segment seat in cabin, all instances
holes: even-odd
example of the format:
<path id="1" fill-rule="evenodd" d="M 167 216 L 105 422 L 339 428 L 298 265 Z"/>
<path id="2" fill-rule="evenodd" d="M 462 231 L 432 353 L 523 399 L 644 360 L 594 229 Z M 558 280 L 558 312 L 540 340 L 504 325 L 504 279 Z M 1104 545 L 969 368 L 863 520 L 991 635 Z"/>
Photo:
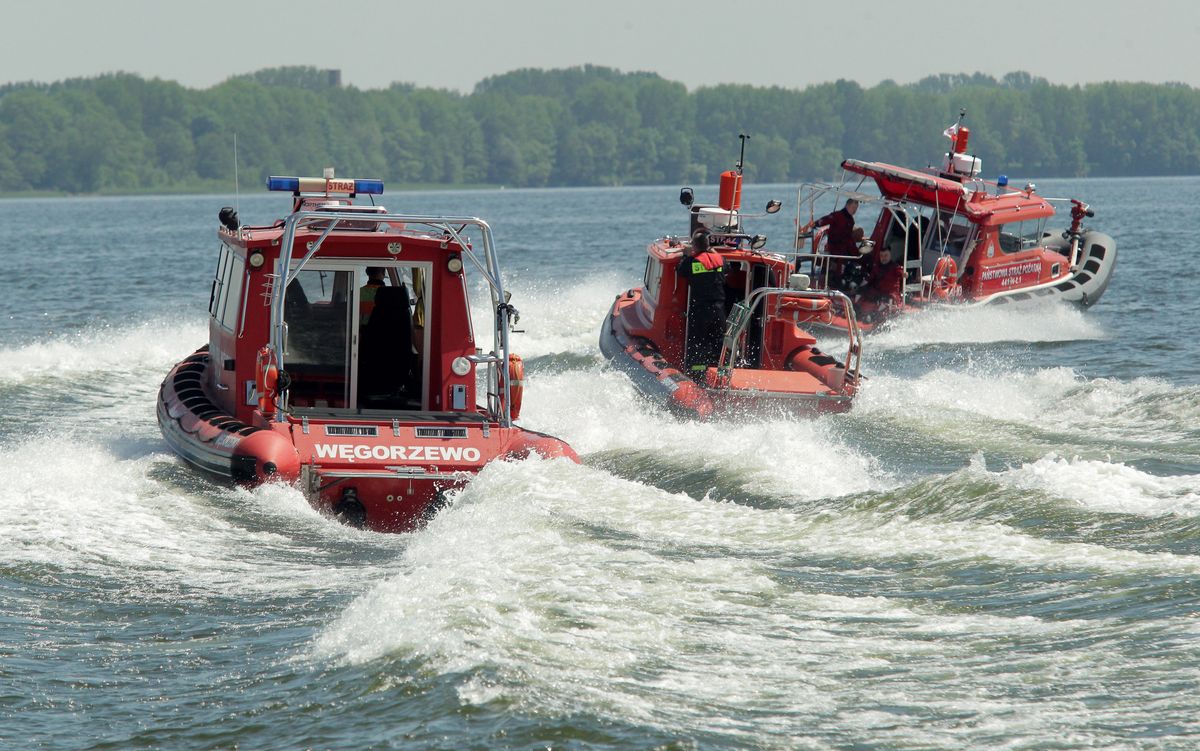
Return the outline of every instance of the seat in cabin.
<path id="1" fill-rule="evenodd" d="M 359 399 L 361 406 L 368 408 L 397 409 L 412 409 L 421 407 L 420 378 L 418 358 L 413 348 L 412 318 L 407 287 L 399 286 L 378 288 L 373 310 L 361 334 L 359 350 Z"/>

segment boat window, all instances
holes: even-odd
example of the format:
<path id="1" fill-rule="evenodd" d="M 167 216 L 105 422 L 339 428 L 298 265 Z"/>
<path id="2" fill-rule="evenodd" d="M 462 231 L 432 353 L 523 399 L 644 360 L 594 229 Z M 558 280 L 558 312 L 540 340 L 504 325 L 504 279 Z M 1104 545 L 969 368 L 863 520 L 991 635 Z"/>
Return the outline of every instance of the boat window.
<path id="1" fill-rule="evenodd" d="M 908 213 L 903 209 L 898 207 L 887 207 L 884 214 L 887 219 L 887 225 L 884 235 L 883 246 L 889 249 L 896 260 L 904 257 L 906 247 L 911 251 L 911 255 L 915 258 L 919 250 L 920 225 L 916 222 L 909 219 Z"/>
<path id="2" fill-rule="evenodd" d="M 222 295 L 224 287 L 226 271 L 228 266 L 228 261 L 230 253 L 228 247 L 223 244 L 219 247 L 217 267 L 215 273 L 210 299 L 209 311 L 212 318 L 217 318 L 222 307 Z"/>
<path id="3" fill-rule="evenodd" d="M 927 274 L 931 273 L 939 258 L 948 255 L 958 261 L 962 260 L 964 249 L 970 247 L 974 240 L 975 228 L 966 218 L 960 215 L 953 215 L 943 212 L 930 229 L 928 252 L 922 255 L 922 273 Z"/>
<path id="4" fill-rule="evenodd" d="M 223 327 L 230 330 L 235 328 L 240 308 L 240 295 L 244 272 L 244 261 L 230 248 L 222 243 L 219 253 L 217 268 L 210 296 L 209 313 Z"/>
<path id="5" fill-rule="evenodd" d="M 349 294 L 352 271 L 312 270 L 306 269 L 300 271 L 289 285 L 285 295 L 284 316 L 288 329 L 285 368 L 290 377 L 289 402 L 294 407 L 346 408 L 349 403 L 350 367 L 351 363 L 348 334 L 352 320 Z"/>
<path id="6" fill-rule="evenodd" d="M 388 267 L 363 267 L 358 270 L 360 321 L 359 325 L 358 406 L 364 409 L 414 410 L 422 408 L 426 324 L 427 320 L 428 274 L 423 268 L 392 266 Z"/>
<path id="7" fill-rule="evenodd" d="M 391 264 L 375 266 L 362 262 L 332 262 L 316 268 L 309 266 L 298 272 L 287 288 L 284 315 L 288 328 L 284 368 L 292 378 L 288 396 L 290 408 L 297 410 L 418 410 L 424 408 L 426 329 L 430 291 L 428 270 L 422 266 Z"/>
<path id="8" fill-rule="evenodd" d="M 221 286 L 221 268 L 224 261 L 225 246 L 222 244 L 218 252 L 218 262 L 217 267 L 212 284 L 210 294 L 209 310 L 210 316 L 215 316 L 216 303 L 219 298 L 219 294 Z"/>
<path id="9" fill-rule="evenodd" d="M 657 300 L 662 273 L 662 264 L 652 257 L 648 257 L 644 277 L 644 288 L 648 297 L 653 300 Z"/>
<path id="10" fill-rule="evenodd" d="M 1013 253 L 1038 247 L 1042 244 L 1047 217 L 1009 223 L 1000 227 L 999 240 L 1000 250 L 1005 253 Z"/>
<path id="11" fill-rule="evenodd" d="M 230 330 L 236 329 L 241 309 L 241 292 L 245 274 L 245 260 L 230 251 L 230 262 L 227 280 L 224 286 L 224 304 L 222 308 L 220 321 L 222 326 Z"/>

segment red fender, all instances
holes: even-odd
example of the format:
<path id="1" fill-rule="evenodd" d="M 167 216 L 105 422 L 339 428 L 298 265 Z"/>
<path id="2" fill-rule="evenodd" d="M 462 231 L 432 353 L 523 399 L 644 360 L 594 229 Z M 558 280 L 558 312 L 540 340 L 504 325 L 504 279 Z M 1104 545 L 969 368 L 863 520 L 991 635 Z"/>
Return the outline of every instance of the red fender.
<path id="1" fill-rule="evenodd" d="M 518 430 L 513 440 L 509 445 L 507 451 L 507 456 L 514 458 L 527 458 L 534 453 L 546 459 L 563 457 L 580 464 L 578 456 L 570 446 L 561 440 L 552 436 L 529 431 Z"/>
<path id="2" fill-rule="evenodd" d="M 296 480 L 300 474 L 300 459 L 295 447 L 284 435 L 270 430 L 260 430 L 242 439 L 233 450 L 234 457 L 252 457 L 254 461 L 254 471 L 256 482 L 264 482 L 274 480 L 289 482 Z"/>

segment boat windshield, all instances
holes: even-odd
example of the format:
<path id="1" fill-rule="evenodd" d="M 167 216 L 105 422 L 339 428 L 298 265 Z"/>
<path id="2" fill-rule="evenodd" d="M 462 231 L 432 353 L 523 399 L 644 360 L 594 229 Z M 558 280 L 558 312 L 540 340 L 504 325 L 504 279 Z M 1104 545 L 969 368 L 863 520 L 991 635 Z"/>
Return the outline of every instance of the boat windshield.
<path id="1" fill-rule="evenodd" d="M 1000 227 L 999 234 L 999 245 L 1002 253 L 1014 253 L 1040 246 L 1044 239 L 1045 228 L 1048 216 L 1019 222 L 1011 222 Z"/>

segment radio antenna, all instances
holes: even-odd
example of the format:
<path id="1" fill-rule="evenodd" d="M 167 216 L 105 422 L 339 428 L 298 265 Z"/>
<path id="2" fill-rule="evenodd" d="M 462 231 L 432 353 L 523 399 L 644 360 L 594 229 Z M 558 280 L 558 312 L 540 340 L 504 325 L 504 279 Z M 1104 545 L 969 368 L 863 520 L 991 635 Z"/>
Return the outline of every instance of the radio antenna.
<path id="1" fill-rule="evenodd" d="M 746 141 L 750 139 L 751 135 L 740 133 L 738 137 L 741 141 L 740 148 L 740 155 L 736 167 L 738 174 L 742 174 L 744 161 L 744 156 Z"/>
<path id="2" fill-rule="evenodd" d="M 240 195 L 238 175 L 237 135 L 234 131 L 233 136 L 234 175 L 235 177 L 235 210 L 236 214 L 239 218 L 239 227 L 240 225 Z"/>

